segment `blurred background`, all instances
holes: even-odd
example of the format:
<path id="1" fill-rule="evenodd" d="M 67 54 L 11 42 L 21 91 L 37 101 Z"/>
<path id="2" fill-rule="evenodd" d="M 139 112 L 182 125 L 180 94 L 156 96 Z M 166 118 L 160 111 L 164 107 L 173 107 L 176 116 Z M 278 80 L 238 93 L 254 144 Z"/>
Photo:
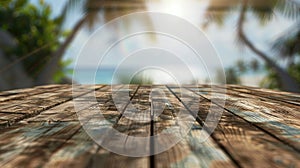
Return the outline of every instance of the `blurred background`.
<path id="1" fill-rule="evenodd" d="M 81 84 L 93 84 L 88 76 L 95 75 L 95 82 L 100 84 L 123 83 L 145 83 L 150 84 L 171 83 L 175 82 L 168 75 L 156 70 L 152 70 L 139 73 L 133 78 L 125 75 L 113 81 L 113 74 L 117 66 L 128 53 L 127 51 L 149 42 L 141 40 L 137 43 L 129 41 L 115 50 L 102 66 L 98 66 L 98 59 L 91 55 L 86 55 L 85 61 L 76 62 L 76 58 L 85 43 L 96 29 L 108 22 L 118 17 L 135 12 L 150 11 L 171 14 L 185 19 L 203 31 L 215 48 L 223 64 L 226 77 L 226 83 L 261 87 L 288 91 L 299 92 L 300 80 L 300 0 L 294 0 L 167 0 L 0 0 L 0 90 L 6 90 L 53 83 L 70 83 L 75 82 Z M 97 44 L 100 48 L 109 42 L 118 39 L 118 34 L 139 25 L 139 22 L 129 22 L 107 30 L 106 36 L 97 37 Z M 204 74 L 195 79 L 186 79 L 182 74 L 182 81 L 187 84 L 200 83 L 210 83 L 209 77 Z M 222 73 L 222 67 L 217 67 L 213 77 L 217 79 Z M 72 79 L 75 65 L 77 69 L 77 75 Z M 150 38 L 151 43 L 159 43 L 158 41 Z M 146 21 L 151 25 L 151 17 Z"/>

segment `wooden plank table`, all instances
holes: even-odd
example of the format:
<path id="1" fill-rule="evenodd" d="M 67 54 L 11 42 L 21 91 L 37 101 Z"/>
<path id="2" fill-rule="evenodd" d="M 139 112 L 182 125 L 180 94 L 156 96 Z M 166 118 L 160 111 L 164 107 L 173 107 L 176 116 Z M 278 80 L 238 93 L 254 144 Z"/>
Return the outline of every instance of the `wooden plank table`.
<path id="1" fill-rule="evenodd" d="M 282 92 L 258 88 L 232 85 L 222 86 L 215 86 L 215 88 L 226 89 L 226 93 L 222 92 L 218 93 L 208 85 L 186 86 L 182 87 L 172 86 L 131 85 L 128 90 L 128 99 L 121 108 L 116 107 L 112 95 L 111 86 L 101 85 L 85 85 L 79 86 L 72 92 L 72 85 L 48 85 L 38 87 L 0 92 L 0 167 L 150 167 L 256 167 L 300 167 L 300 94 Z M 130 157 L 110 152 L 93 140 L 82 127 L 77 115 L 90 116 L 91 120 L 94 114 L 101 112 L 109 122 L 113 124 L 113 128 L 130 138 L 122 144 L 114 144 L 121 147 L 129 143 L 131 136 L 149 137 L 158 135 L 168 128 L 175 127 L 180 130 L 178 111 L 198 111 L 189 133 L 181 140 L 169 149 L 155 155 L 139 157 Z M 210 112 L 209 108 L 223 108 L 223 112 L 213 133 L 205 141 L 201 141 L 201 129 L 208 124 L 205 119 Z M 146 144 L 152 151 L 159 143 L 164 144 L 172 141 L 172 136 L 162 141 Z M 165 95 L 151 99 L 152 89 L 161 89 Z M 79 100 L 82 105 L 80 115 L 74 107 L 75 100 Z M 158 104 L 165 106 L 157 117 L 153 117 L 153 112 L 157 111 Z M 189 104 L 190 99 L 197 97 L 197 106 Z M 92 103 L 87 96 L 92 93 L 95 97 L 96 103 Z M 127 117 L 130 113 L 142 120 L 133 120 Z M 226 97 L 225 107 L 219 100 L 221 96 Z M 106 137 L 108 142 L 115 143 L 113 139 Z M 118 85 L 116 87 L 122 89 L 125 85 Z M 133 111 L 133 106 L 137 109 Z"/>

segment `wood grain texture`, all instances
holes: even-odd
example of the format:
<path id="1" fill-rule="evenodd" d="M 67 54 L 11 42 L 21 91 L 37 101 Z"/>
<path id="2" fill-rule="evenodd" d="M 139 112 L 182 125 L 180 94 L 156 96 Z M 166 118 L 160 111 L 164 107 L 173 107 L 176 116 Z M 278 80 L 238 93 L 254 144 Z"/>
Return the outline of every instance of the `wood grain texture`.
<path id="1" fill-rule="evenodd" d="M 48 93 L 62 89 L 71 87 L 68 85 L 47 85 L 43 86 L 39 86 L 32 88 L 18 89 L 6 91 L 1 92 L 0 95 L 0 102 L 1 102 L 12 100 L 19 99 L 26 97 L 43 93 L 48 92 Z"/>
<path id="2" fill-rule="evenodd" d="M 287 145 L 272 136 L 268 133 L 263 131 L 252 125 L 252 123 L 246 121 L 242 118 L 238 117 L 230 112 L 225 109 L 217 127 L 213 133 L 212 136 L 230 155 L 234 161 L 243 167 L 258 167 L 261 165 L 266 165 L 263 167 L 298 167 L 300 157 L 299 153 Z M 201 107 L 202 107 L 199 111 L 199 115 L 204 121 L 207 114 L 210 108 L 220 108 L 215 103 L 211 103 L 207 97 L 206 101 L 201 101 Z M 195 92 L 193 92 L 188 89 L 184 91 L 184 94 L 191 94 Z M 200 95 L 206 98 L 207 94 Z"/>
<path id="3" fill-rule="evenodd" d="M 158 135 L 165 134 L 166 136 L 154 142 L 155 146 L 160 146 L 158 145 L 167 146 L 164 144 L 173 143 L 178 139 L 178 142 L 168 150 L 154 156 L 154 167 L 162 168 L 169 167 L 208 167 L 237 167 L 219 147 L 211 137 L 202 141 L 203 134 L 208 134 L 204 131 L 201 132 L 202 128 L 195 120 L 191 113 L 187 110 L 179 99 L 169 91 L 167 87 L 163 86 L 160 87 L 153 87 L 159 89 L 165 94 L 160 94 L 157 96 L 153 96 L 152 104 L 159 107 L 153 107 L 154 112 L 159 114 L 154 120 L 154 135 Z M 189 102 L 190 106 L 194 102 Z"/>
<path id="4" fill-rule="evenodd" d="M 241 93 L 245 93 L 258 96 L 259 97 L 266 98 L 270 100 L 273 100 L 277 102 L 283 102 L 296 105 L 300 105 L 300 94 L 294 93 L 285 92 L 273 90 L 267 89 L 258 88 L 254 87 L 243 87 L 234 85 L 230 85 L 226 87 L 229 89 L 235 90 Z"/>
<path id="5" fill-rule="evenodd" d="M 235 85 L 221 85 L 212 87 L 208 85 L 187 85 L 182 88 L 177 86 L 153 85 L 117 85 L 113 86 L 103 85 L 47 85 L 38 87 L 0 92 L 0 167 L 114 167 L 138 167 L 143 168 L 178 167 L 300 167 L 300 95 L 292 93 Z M 159 150 L 159 145 L 171 144 L 175 141 L 177 136 L 182 138 L 168 149 L 153 156 L 135 157 L 124 156 L 124 151 L 117 154 L 107 150 L 101 143 L 105 142 L 116 147 L 138 152 L 142 148 L 154 152 Z M 113 137 L 107 134 L 109 128 L 115 129 L 125 137 Z M 217 118 L 221 117 L 214 132 L 209 137 L 210 132 L 208 128 L 212 128 Z M 148 140 L 145 145 L 134 137 L 142 137 Z M 218 109 L 225 110 L 220 115 L 212 111 Z M 222 97 L 226 97 L 225 106 L 221 108 L 222 102 Z M 159 135 L 167 135 L 162 139 L 152 138 Z M 90 132 L 99 133 L 93 136 Z M 221 91 L 226 88 L 226 92 Z"/>
<path id="6" fill-rule="evenodd" d="M 13 126 L 17 128 L 16 129 L 5 132 L 1 137 L 0 141 L 1 145 L 1 150 L 5 154 L 1 154 L 0 165 L 7 167 L 19 167 L 25 165 L 29 167 L 39 167 L 43 165 L 47 160 L 52 153 L 63 143 L 68 139 L 80 128 L 80 124 L 77 122 L 70 122 L 66 123 L 50 123 L 52 124 L 44 123 L 35 123 L 23 125 L 18 123 L 18 126 Z"/>
<path id="7" fill-rule="evenodd" d="M 265 101 L 259 100 L 257 96 L 249 96 L 249 98 L 242 97 L 238 94 L 227 89 L 226 98 L 226 104 L 225 108 L 231 112 L 254 124 L 265 131 L 271 134 L 285 143 L 290 145 L 293 148 L 300 151 L 300 124 L 299 122 L 300 118 L 300 114 L 296 112 L 298 109 L 294 107 L 286 106 L 281 105 L 283 104 L 278 104 L 272 101 Z M 197 89 L 194 90 L 198 90 L 197 93 L 209 99 L 213 99 L 218 103 L 218 98 L 211 94 L 203 93 Z"/>
<path id="8" fill-rule="evenodd" d="M 72 88 L 72 86 L 66 85 L 50 85 L 49 87 L 45 86 L 41 86 L 36 88 L 35 94 L 30 94 L 24 97 L 20 97 L 4 101 L 5 102 L 0 102 L 0 121 L 7 121 L 0 123 L 0 129 L 10 126 L 15 123 L 22 120 L 36 116 L 45 110 L 49 109 L 56 106 L 73 99 L 73 97 L 77 97 L 85 94 L 99 88 L 103 87 L 102 85 L 96 86 L 91 86 Z M 63 113 L 59 115 L 64 115 Z M 25 90 L 28 91 L 28 89 Z"/>
<path id="9" fill-rule="evenodd" d="M 96 96 L 98 104 L 80 112 L 81 113 L 88 113 L 88 116 L 96 115 L 98 118 L 97 113 L 101 112 L 103 119 L 111 123 L 111 125 L 93 118 L 89 122 L 90 125 L 94 122 L 98 124 L 96 129 L 101 129 L 105 131 L 107 127 L 113 128 L 119 131 L 123 134 L 127 136 L 134 136 L 140 133 L 142 134 L 139 136 L 148 136 L 146 126 L 140 128 L 141 123 L 137 121 L 128 119 L 120 113 L 131 113 L 132 108 L 128 108 L 127 106 L 121 106 L 120 105 L 121 109 L 117 109 L 116 105 L 113 99 L 112 93 L 110 90 L 96 92 Z M 138 158 L 140 157 L 129 157 L 118 154 L 113 153 L 108 151 L 101 147 L 97 147 L 99 148 L 93 153 L 89 159 L 88 166 L 86 167 L 100 167 L 104 165 L 108 167 L 148 167 L 149 163 L 149 159 L 146 157 Z M 114 87 L 116 91 L 125 93 L 121 100 L 119 98 L 120 103 L 127 105 L 131 103 L 136 107 L 141 108 L 148 105 L 146 104 L 142 104 L 142 98 L 140 98 L 141 94 L 145 92 L 143 88 L 139 90 L 137 85 L 133 85 L 128 88 L 124 86 Z M 105 142 L 117 146 L 122 147 L 126 145 L 126 140 L 130 142 L 130 138 L 126 139 L 120 143 L 119 141 L 115 142 L 115 139 L 104 133 L 100 138 Z M 138 116 L 143 113 L 137 113 L 136 116 Z M 128 97 L 125 100 L 124 97 Z M 102 125 L 102 127 L 98 128 Z M 144 116 L 140 115 L 142 117 Z M 91 149 L 94 150 L 94 148 Z"/>

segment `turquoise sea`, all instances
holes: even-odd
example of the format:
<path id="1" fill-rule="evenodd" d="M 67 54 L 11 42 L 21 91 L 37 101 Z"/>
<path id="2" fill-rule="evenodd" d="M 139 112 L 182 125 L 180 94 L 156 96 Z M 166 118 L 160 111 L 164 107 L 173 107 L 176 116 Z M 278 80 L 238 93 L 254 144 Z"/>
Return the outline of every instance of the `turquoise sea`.
<path id="1" fill-rule="evenodd" d="M 98 69 L 88 68 L 79 68 L 81 69 L 74 70 L 74 74 L 68 74 L 69 78 L 72 78 L 76 83 L 81 84 L 112 84 L 120 83 L 117 79 L 113 77 L 115 69 L 113 68 L 103 68 L 96 70 Z M 242 84 L 244 85 L 255 86 L 259 86 L 259 84 L 265 74 L 263 70 L 258 72 L 249 72 L 241 76 Z M 159 79 L 155 79 L 153 80 L 157 80 Z M 163 83 L 165 82 L 161 82 L 159 83 Z"/>
<path id="2" fill-rule="evenodd" d="M 95 84 L 93 83 L 100 84 L 111 84 L 113 77 L 114 69 L 112 68 L 107 68 L 99 70 L 95 69 L 82 68 L 80 69 L 74 70 L 73 74 L 69 74 L 69 77 L 74 79 L 73 80 L 77 82 L 75 83 L 84 84 Z"/>

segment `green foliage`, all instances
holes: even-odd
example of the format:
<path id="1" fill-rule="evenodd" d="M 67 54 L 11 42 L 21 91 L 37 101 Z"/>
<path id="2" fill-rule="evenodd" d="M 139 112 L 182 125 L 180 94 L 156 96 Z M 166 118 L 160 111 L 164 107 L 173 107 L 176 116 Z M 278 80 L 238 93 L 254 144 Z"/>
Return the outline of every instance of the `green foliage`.
<path id="1" fill-rule="evenodd" d="M 274 89 L 278 89 L 281 88 L 280 80 L 278 76 L 273 70 L 266 66 L 267 75 L 263 79 L 260 83 L 260 86 L 264 88 Z"/>
<path id="2" fill-rule="evenodd" d="M 51 13 L 52 11 L 50 6 L 41 0 L 37 6 L 30 4 L 28 0 L 12 0 L 8 1 L 1 2 L 0 11 L 0 29 L 4 30 L 10 33 L 17 41 L 17 47 L 7 53 L 6 54 L 12 62 L 15 59 L 21 58 L 25 55 L 33 51 L 38 50 L 27 58 L 22 61 L 23 66 L 27 74 L 33 79 L 40 73 L 46 63 L 50 58 L 52 53 L 59 47 L 60 43 L 59 39 L 63 37 L 64 33 L 61 29 L 62 19 L 52 18 Z M 56 75 L 56 80 L 59 80 Z M 65 75 L 60 75 L 61 77 Z"/>
<path id="3" fill-rule="evenodd" d="M 246 62 L 242 60 L 237 60 L 233 66 L 225 68 L 226 82 L 228 84 L 241 84 L 241 78 L 240 80 L 241 75 L 242 75 L 246 73 L 251 71 L 252 72 L 260 71 L 261 67 L 258 61 L 256 60 L 252 60 L 248 62 Z M 218 73 L 220 73 L 219 71 Z"/>
<path id="4" fill-rule="evenodd" d="M 153 82 L 151 78 L 139 76 L 136 76 L 132 78 L 130 82 L 130 84 L 153 84 Z"/>
<path id="5" fill-rule="evenodd" d="M 118 78 L 119 82 L 119 83 L 124 84 L 153 84 L 153 80 L 149 77 L 147 76 L 143 73 L 139 73 L 137 74 L 131 78 L 127 75 L 122 75 Z"/>
<path id="6" fill-rule="evenodd" d="M 60 61 L 59 66 L 60 67 L 58 71 L 55 74 L 53 78 L 54 82 L 59 83 L 60 83 L 63 78 L 68 74 L 72 74 L 74 72 L 72 71 L 74 70 L 65 68 L 67 67 L 71 64 L 73 60 L 71 59 L 66 59 L 68 60 L 64 60 Z"/>
<path id="7" fill-rule="evenodd" d="M 242 60 L 238 60 L 236 63 L 236 65 L 238 69 L 241 73 L 243 73 L 247 71 L 247 68 L 245 62 Z"/>
<path id="8" fill-rule="evenodd" d="M 279 55 L 280 53 L 280 58 L 278 59 L 283 59 L 287 61 L 288 65 L 285 67 L 288 73 L 298 84 L 300 87 L 300 59 L 299 61 L 300 53 L 300 32 L 299 23 L 296 23 L 298 24 L 292 26 L 292 28 L 287 31 L 279 38 L 275 41 L 272 47 Z M 282 85 L 278 76 L 273 70 L 267 67 L 266 69 L 267 71 L 267 75 L 261 83 L 261 86 L 264 87 L 274 89 L 278 89 L 283 90 Z M 299 22 L 299 18 L 298 21 Z"/>
<path id="9" fill-rule="evenodd" d="M 254 59 L 255 60 L 250 61 L 249 68 L 253 70 L 254 71 L 258 71 L 260 69 L 260 65 L 258 61 Z"/>
<path id="10" fill-rule="evenodd" d="M 226 69 L 225 68 L 226 79 L 226 83 L 229 84 L 241 84 L 240 76 L 237 70 L 231 67 Z"/>
<path id="11" fill-rule="evenodd" d="M 288 67 L 288 71 L 291 76 L 295 78 L 298 83 L 300 84 L 300 62 L 296 63 L 298 64 L 292 64 Z"/>
<path id="12" fill-rule="evenodd" d="M 266 66 L 267 74 L 265 78 L 261 81 L 260 86 L 263 87 L 273 89 L 277 89 L 282 90 L 282 85 L 278 76 L 273 70 Z M 288 66 L 287 69 L 288 73 L 296 80 L 299 85 L 300 85 L 300 62 L 296 62 L 298 63 L 293 63 Z"/>

